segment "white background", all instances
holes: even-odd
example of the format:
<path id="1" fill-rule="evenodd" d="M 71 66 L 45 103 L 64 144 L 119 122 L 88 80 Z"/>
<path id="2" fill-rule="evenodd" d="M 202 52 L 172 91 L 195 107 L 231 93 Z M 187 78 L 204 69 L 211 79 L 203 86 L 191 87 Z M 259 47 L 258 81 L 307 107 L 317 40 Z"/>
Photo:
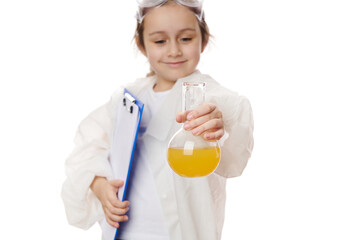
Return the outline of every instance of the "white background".
<path id="1" fill-rule="evenodd" d="M 224 85 L 248 97 L 253 105 L 255 124 L 255 146 L 253 155 L 243 175 L 228 181 L 227 204 L 223 240 L 254 240 L 275 239 L 280 240 L 361 239 L 361 96 L 359 83 L 361 79 L 361 10 L 359 2 L 349 0 L 255 1 L 205 0 L 206 17 L 214 38 L 212 43 L 203 55 L 199 68 L 204 73 L 208 73 Z M 1 151 L 0 182 L 1 199 L 0 210 L 0 239 L 100 239 L 100 228 L 96 225 L 86 232 L 68 225 L 60 196 L 61 186 L 64 179 L 64 162 L 73 147 L 72 141 L 78 124 L 90 111 L 107 101 L 114 90 L 120 85 L 145 75 L 148 69 L 147 62 L 135 48 L 132 39 L 134 31 L 136 6 L 134 1 L 54 0 L 0 0 L 0 146 Z"/>

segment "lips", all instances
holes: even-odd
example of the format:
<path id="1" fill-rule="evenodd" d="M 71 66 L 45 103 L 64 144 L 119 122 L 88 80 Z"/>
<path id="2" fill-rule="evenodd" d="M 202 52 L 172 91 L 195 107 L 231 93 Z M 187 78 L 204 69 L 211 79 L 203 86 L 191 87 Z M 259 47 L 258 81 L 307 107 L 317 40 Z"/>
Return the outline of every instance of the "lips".
<path id="1" fill-rule="evenodd" d="M 176 68 L 181 66 L 182 64 L 186 62 L 186 60 L 182 61 L 168 62 L 164 62 L 165 64 L 172 68 Z"/>

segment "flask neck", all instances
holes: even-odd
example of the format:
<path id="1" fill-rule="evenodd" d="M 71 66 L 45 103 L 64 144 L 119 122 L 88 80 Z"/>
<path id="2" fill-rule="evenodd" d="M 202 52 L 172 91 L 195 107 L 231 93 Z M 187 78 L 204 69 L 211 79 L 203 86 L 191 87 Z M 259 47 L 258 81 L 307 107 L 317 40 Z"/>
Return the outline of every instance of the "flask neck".
<path id="1" fill-rule="evenodd" d="M 182 110 L 185 111 L 189 111 L 193 110 L 197 108 L 204 103 L 205 99 L 205 83 L 203 82 L 184 82 L 182 86 Z"/>

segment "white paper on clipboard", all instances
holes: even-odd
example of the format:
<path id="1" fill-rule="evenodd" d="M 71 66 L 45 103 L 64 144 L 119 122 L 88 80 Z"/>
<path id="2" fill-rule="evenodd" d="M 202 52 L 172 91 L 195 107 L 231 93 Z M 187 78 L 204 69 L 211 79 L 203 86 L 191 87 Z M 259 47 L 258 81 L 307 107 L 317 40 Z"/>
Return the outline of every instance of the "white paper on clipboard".
<path id="1" fill-rule="evenodd" d="M 130 172 L 133 160 L 134 151 L 143 110 L 144 104 L 133 95 L 126 89 L 124 89 L 123 102 L 119 104 L 116 123 L 114 131 L 113 141 L 110 156 L 110 163 L 113 173 L 114 179 L 119 179 L 125 182 L 118 192 L 118 198 L 124 202 L 126 193 L 130 176 Z M 104 240 L 111 240 L 115 239 L 117 229 L 109 225 L 104 219 L 100 224 L 102 229 Z"/>

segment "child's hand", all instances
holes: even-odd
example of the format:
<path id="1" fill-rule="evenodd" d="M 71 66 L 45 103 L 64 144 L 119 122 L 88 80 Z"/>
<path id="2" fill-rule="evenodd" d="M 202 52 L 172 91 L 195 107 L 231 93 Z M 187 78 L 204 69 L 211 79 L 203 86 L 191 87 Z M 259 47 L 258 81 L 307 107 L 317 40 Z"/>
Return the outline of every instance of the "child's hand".
<path id="1" fill-rule="evenodd" d="M 129 209 L 129 201 L 125 201 L 123 202 L 118 199 L 117 196 L 118 189 L 125 183 L 121 180 L 116 180 L 108 181 L 102 177 L 95 177 L 91 186 L 91 188 L 100 201 L 102 205 L 105 215 L 107 221 L 112 227 L 118 228 L 119 226 L 118 222 L 123 222 L 128 220 L 126 213 Z"/>
<path id="2" fill-rule="evenodd" d="M 215 140 L 219 140 L 224 134 L 224 124 L 222 116 L 222 112 L 219 110 L 217 106 L 211 103 L 206 103 L 192 111 L 181 112 L 176 115 L 176 121 L 180 123 L 187 121 L 184 126 L 185 130 L 192 130 L 193 135 L 203 135 L 202 137 L 206 140 L 210 141 Z"/>

